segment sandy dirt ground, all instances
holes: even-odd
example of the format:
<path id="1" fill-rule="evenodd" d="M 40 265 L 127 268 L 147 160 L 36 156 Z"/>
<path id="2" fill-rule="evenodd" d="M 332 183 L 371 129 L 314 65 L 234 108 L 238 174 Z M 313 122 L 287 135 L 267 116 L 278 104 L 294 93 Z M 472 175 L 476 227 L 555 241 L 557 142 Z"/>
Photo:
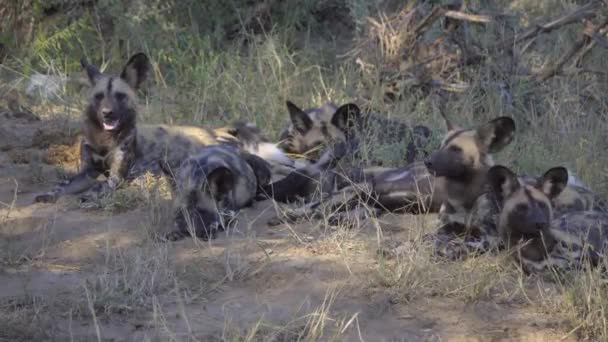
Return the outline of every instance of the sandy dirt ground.
<path id="1" fill-rule="evenodd" d="M 386 215 L 345 232 L 335 231 L 320 222 L 295 225 L 268 226 L 265 222 L 275 214 L 275 206 L 269 201 L 260 202 L 240 213 L 237 227 L 209 242 L 198 242 L 188 239 L 174 243 L 155 242 L 150 236 L 167 228 L 169 199 L 159 199 L 156 206 L 146 202 L 124 210 L 82 209 L 74 197 L 61 198 L 56 204 L 33 204 L 34 194 L 48 189 L 63 176 L 77 169 L 78 146 L 76 137 L 66 136 L 66 125 L 75 125 L 71 120 L 17 117 L 6 112 L 0 120 L 0 282 L 1 341 L 36 340 L 116 341 L 213 340 L 244 340 L 257 325 L 256 340 L 293 341 L 306 334 L 318 333 L 314 339 L 354 341 L 540 341 L 575 340 L 568 323 L 556 315 L 539 310 L 531 300 L 522 300 L 522 296 L 486 295 L 472 300 L 447 294 L 403 297 L 396 286 L 383 286 L 376 275 L 383 262 L 377 253 L 379 231 L 386 241 L 407 241 L 418 227 L 432 227 L 434 216 Z"/>

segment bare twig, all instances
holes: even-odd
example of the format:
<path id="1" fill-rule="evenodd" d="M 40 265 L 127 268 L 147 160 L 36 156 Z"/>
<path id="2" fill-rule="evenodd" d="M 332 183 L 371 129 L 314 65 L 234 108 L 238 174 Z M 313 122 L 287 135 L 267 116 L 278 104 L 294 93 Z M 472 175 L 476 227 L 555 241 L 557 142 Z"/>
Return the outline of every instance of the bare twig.
<path id="1" fill-rule="evenodd" d="M 596 44 L 600 46 L 601 47 L 608 49 L 608 39 L 605 38 L 605 37 L 598 34 L 596 34 L 592 37 Z"/>
<path id="2" fill-rule="evenodd" d="M 585 50 L 584 49 L 593 43 L 592 37 L 608 25 L 608 21 L 605 21 L 597 26 L 589 22 L 587 22 L 584 30 L 577 41 L 574 42 L 570 50 L 565 54 L 555 63 L 544 69 L 536 78 L 540 81 L 545 81 L 558 73 L 566 63 L 574 57 L 578 53 Z"/>
<path id="3" fill-rule="evenodd" d="M 492 18 L 490 16 L 486 15 L 478 15 L 466 13 L 460 11 L 456 11 L 448 10 L 450 11 L 445 11 L 444 16 L 454 19 L 465 21 L 468 21 L 476 23 L 485 23 L 483 24 L 490 22 Z"/>
<path id="4" fill-rule="evenodd" d="M 423 18 L 413 31 L 416 38 L 423 34 L 427 28 L 431 26 L 444 14 L 445 10 L 442 6 L 435 6 L 432 10 L 425 18 Z"/>
<path id="5" fill-rule="evenodd" d="M 602 24 L 604 25 L 596 33 L 590 32 L 586 33 L 589 37 L 591 41 L 579 52 L 574 60 L 573 64 L 577 67 L 581 67 L 582 63 L 584 59 L 589 53 L 597 44 L 597 40 L 596 37 L 600 37 L 605 35 L 608 31 L 606 24 Z"/>
<path id="6" fill-rule="evenodd" d="M 510 45 L 514 45 L 520 42 L 533 38 L 542 33 L 549 33 L 557 29 L 570 24 L 578 22 L 583 19 L 589 19 L 596 16 L 596 10 L 603 5 L 597 1 L 593 1 L 588 4 L 583 6 L 572 12 L 566 14 L 548 23 L 541 25 L 536 25 L 532 28 L 528 29 L 525 33 L 518 35 L 513 38 L 505 40 L 498 44 L 497 45 L 498 48 L 504 48 Z"/>

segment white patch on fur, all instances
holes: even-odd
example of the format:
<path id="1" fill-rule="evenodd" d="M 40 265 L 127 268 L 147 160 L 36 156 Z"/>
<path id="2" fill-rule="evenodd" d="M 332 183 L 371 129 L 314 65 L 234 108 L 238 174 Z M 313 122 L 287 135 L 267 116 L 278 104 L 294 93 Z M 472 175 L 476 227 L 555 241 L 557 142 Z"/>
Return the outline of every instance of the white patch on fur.
<path id="1" fill-rule="evenodd" d="M 391 192 L 385 195 L 386 196 L 390 198 L 409 197 L 413 197 L 411 196 L 416 194 L 410 191 L 397 191 L 395 192 Z"/>
<path id="2" fill-rule="evenodd" d="M 561 229 L 552 227 L 551 232 L 557 240 L 562 241 L 569 245 L 583 246 L 581 241 L 580 236 L 575 235 Z M 561 220 L 555 220 L 554 219 L 553 224 L 559 224 Z"/>
<path id="3" fill-rule="evenodd" d="M 529 270 L 536 272 L 542 271 L 547 268 L 555 268 L 562 269 L 566 268 L 568 264 L 567 260 L 556 257 L 549 257 L 548 259 L 544 259 L 540 261 L 536 262 L 531 260 L 522 259 L 522 264 Z"/>
<path id="4" fill-rule="evenodd" d="M 407 177 L 410 173 L 409 170 L 406 170 L 406 171 L 393 175 L 392 176 L 387 178 L 386 181 L 389 182 L 395 182 Z"/>
<path id="5" fill-rule="evenodd" d="M 490 154 L 486 154 L 484 162 L 485 165 L 490 166 L 490 167 L 495 165 L 495 163 L 492 155 Z"/>
<path id="6" fill-rule="evenodd" d="M 294 161 L 288 157 L 285 153 L 278 148 L 276 144 L 264 142 L 265 143 L 261 143 L 255 148 L 250 147 L 248 152 L 268 161 L 272 161 L 286 166 L 292 166 L 293 168 Z"/>
<path id="7" fill-rule="evenodd" d="M 568 169 L 567 171 L 568 173 L 568 182 L 567 184 L 569 185 L 581 187 L 589 190 L 589 188 L 581 179 L 576 176 L 574 172 Z"/>

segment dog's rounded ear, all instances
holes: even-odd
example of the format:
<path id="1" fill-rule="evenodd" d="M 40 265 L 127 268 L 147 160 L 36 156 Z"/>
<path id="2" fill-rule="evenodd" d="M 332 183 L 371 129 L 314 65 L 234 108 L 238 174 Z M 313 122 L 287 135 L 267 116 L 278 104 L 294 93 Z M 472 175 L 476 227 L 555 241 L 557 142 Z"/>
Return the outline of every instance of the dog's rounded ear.
<path id="1" fill-rule="evenodd" d="M 538 184 L 538 188 L 550 198 L 553 198 L 557 196 L 566 188 L 568 181 L 568 172 L 566 168 L 562 167 L 554 167 L 545 172 L 545 173 L 539 180 Z"/>
<path id="2" fill-rule="evenodd" d="M 306 134 L 313 126 L 313 122 L 309 115 L 298 107 L 293 103 L 289 101 L 286 101 L 286 105 L 288 109 L 291 121 L 295 129 L 302 134 Z"/>
<path id="3" fill-rule="evenodd" d="M 91 64 L 83 57 L 80 61 L 81 65 L 83 69 L 86 73 L 90 84 L 95 86 L 95 84 L 101 75 L 101 73 L 97 67 Z"/>
<path id="4" fill-rule="evenodd" d="M 215 198 L 217 199 L 221 198 L 229 193 L 233 189 L 235 185 L 235 181 L 234 176 L 232 172 L 229 168 L 225 167 L 217 167 L 208 174 L 206 178 L 209 193 Z"/>
<path id="5" fill-rule="evenodd" d="M 145 80 L 150 69 L 150 63 L 148 57 L 143 53 L 137 53 L 130 58 L 123 69 L 120 76 L 129 86 L 134 89 L 138 89 L 141 84 Z"/>
<path id="6" fill-rule="evenodd" d="M 511 170 L 506 167 L 498 165 L 499 166 L 494 166 L 488 170 L 487 175 L 487 181 L 490 186 L 493 193 L 501 204 L 505 199 L 515 192 L 520 186 L 519 180 L 515 174 Z"/>
<path id="7" fill-rule="evenodd" d="M 344 131 L 351 129 L 360 118 L 361 116 L 361 112 L 359 108 L 356 104 L 348 103 L 338 108 L 332 117 L 331 123 L 340 129 Z"/>
<path id="8" fill-rule="evenodd" d="M 515 129 L 515 123 L 513 119 L 509 117 L 499 117 L 483 125 L 477 129 L 477 136 L 482 146 L 485 147 L 488 152 L 493 153 L 498 152 L 511 143 L 514 137 Z"/>

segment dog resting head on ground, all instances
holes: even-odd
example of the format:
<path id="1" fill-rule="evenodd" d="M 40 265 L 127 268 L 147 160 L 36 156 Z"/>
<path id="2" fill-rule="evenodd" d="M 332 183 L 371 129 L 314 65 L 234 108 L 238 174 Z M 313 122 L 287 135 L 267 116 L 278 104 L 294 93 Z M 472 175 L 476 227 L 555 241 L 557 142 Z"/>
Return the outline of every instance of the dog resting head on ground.
<path id="1" fill-rule="evenodd" d="M 161 167 L 171 186 L 174 199 L 175 216 L 174 223 L 176 229 L 167 235 L 167 240 L 176 240 L 192 234 L 199 238 L 206 240 L 214 237 L 216 233 L 226 227 L 235 214 L 237 210 L 249 206 L 253 203 L 258 188 L 264 185 L 257 183 L 267 181 L 256 178 L 256 174 L 261 174 L 253 168 L 264 164 L 249 163 L 236 149 L 229 146 L 213 145 L 205 148 L 200 153 L 185 160 L 178 169 L 172 169 L 164 162 L 160 162 Z"/>
<path id="2" fill-rule="evenodd" d="M 591 190 L 579 180 L 569 175 L 567 187 L 557 196 L 550 199 L 556 216 L 570 212 L 590 210 L 604 212 L 608 212 L 608 207 L 605 200 Z M 542 177 L 534 177 L 525 175 L 520 177 L 520 181 L 527 183 L 525 184 L 535 185 L 542 181 Z"/>
<path id="3" fill-rule="evenodd" d="M 608 214 L 595 211 L 571 211 L 555 217 L 551 201 L 559 196 L 568 186 L 568 171 L 562 167 L 556 167 L 549 170 L 533 185 L 520 180 L 511 170 L 502 166 L 495 166 L 488 171 L 488 179 L 492 189 L 492 193 L 500 207 L 498 227 L 503 243 L 513 251 L 513 255 L 525 271 L 530 272 L 540 271 L 548 267 L 566 268 L 579 267 L 582 262 L 588 262 L 592 265 L 598 264 L 608 242 Z"/>
<path id="4" fill-rule="evenodd" d="M 550 251 L 554 246 L 556 241 L 550 231 L 553 214 L 551 199 L 559 195 L 567 185 L 568 175 L 566 169 L 559 167 L 548 170 L 537 184 L 533 185 L 521 183 L 516 174 L 504 166 L 494 166 L 488 172 L 488 181 L 492 190 L 491 194 L 496 199 L 500 212 L 497 223 L 500 238 L 507 248 L 516 247 L 521 241 L 525 241 L 516 254 L 522 261 L 540 262 L 546 257 L 545 249 Z"/>

